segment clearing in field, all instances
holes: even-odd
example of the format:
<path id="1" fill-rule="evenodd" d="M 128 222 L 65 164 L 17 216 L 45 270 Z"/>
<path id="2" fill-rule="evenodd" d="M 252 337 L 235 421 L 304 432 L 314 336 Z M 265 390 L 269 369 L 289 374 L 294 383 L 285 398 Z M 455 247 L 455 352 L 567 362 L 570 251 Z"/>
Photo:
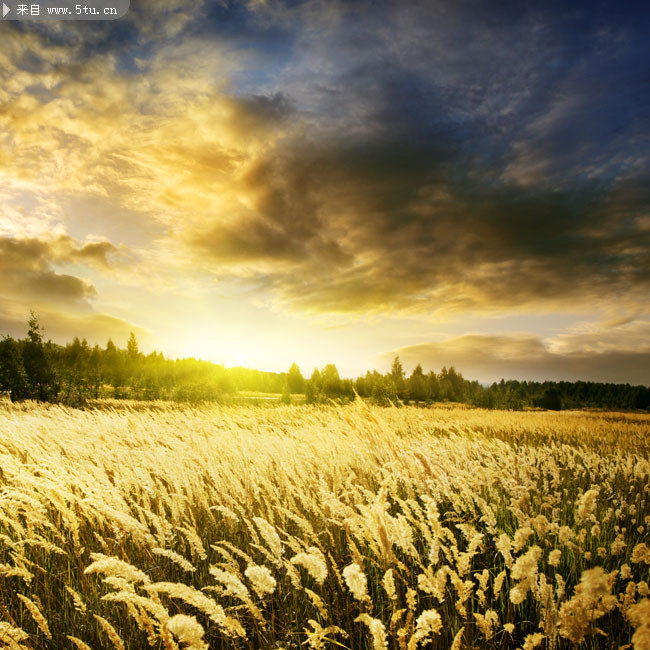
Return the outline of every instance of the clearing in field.
<path id="1" fill-rule="evenodd" d="M 378 408 L 356 403 L 343 407 L 227 407 L 137 406 L 84 410 L 29 405 L 0 407 L 0 645 L 9 648 L 189 648 L 375 648 L 585 648 L 650 647 L 649 568 L 650 415 L 570 412 L 504 412 L 463 409 Z"/>

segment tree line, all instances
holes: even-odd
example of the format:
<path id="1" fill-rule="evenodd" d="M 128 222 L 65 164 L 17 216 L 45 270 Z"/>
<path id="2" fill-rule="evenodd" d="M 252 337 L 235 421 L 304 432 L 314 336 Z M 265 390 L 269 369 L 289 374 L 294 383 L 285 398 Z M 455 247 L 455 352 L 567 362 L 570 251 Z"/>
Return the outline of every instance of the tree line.
<path id="1" fill-rule="evenodd" d="M 118 348 L 110 338 L 105 347 L 90 346 L 86 340 L 77 338 L 65 345 L 59 345 L 44 339 L 44 333 L 37 317 L 33 313 L 29 320 L 27 337 L 19 340 L 5 335 L 0 342 L 0 391 L 8 393 L 13 402 L 27 399 L 74 404 L 79 404 L 91 399 L 108 398 L 150 400 L 202 401 L 219 399 L 242 390 L 280 392 L 284 383 L 281 374 L 240 368 L 227 369 L 221 365 L 193 358 L 175 360 L 166 358 L 161 352 L 141 353 L 135 334 L 131 334 L 124 349 Z"/>
<path id="2" fill-rule="evenodd" d="M 419 363 L 407 377 L 398 356 L 393 362 L 390 372 L 383 374 L 373 369 L 355 380 L 339 380 L 335 366 L 327 366 L 321 373 L 316 369 L 304 387 L 308 401 L 326 397 L 351 398 L 355 392 L 360 396 L 380 404 L 399 403 L 430 404 L 436 402 L 459 402 L 490 409 L 522 410 L 527 407 L 538 407 L 555 410 L 575 408 L 650 409 L 650 387 L 580 381 L 572 382 L 502 380 L 487 386 L 475 380 L 467 380 L 453 367 L 443 367 L 440 372 L 424 372 Z"/>
<path id="3" fill-rule="evenodd" d="M 222 365 L 191 358 L 176 360 L 167 358 L 160 352 L 142 353 L 132 332 L 124 349 L 118 348 L 110 338 L 105 347 L 90 346 L 85 339 L 76 338 L 64 346 L 45 340 L 43 330 L 36 315 L 29 318 L 27 335 L 23 340 L 5 336 L 0 341 L 0 390 L 14 401 L 29 399 L 80 405 L 90 399 L 108 398 L 148 400 L 207 401 L 228 399 L 243 391 L 281 394 L 282 402 L 289 403 L 299 394 L 308 403 L 352 401 L 356 395 L 379 404 L 414 403 L 424 405 L 442 401 L 459 402 L 486 408 L 519 410 L 528 407 L 539 407 L 558 410 L 564 408 L 650 409 L 650 387 L 590 382 L 536 382 L 505 380 L 488 386 L 466 379 L 453 367 L 425 373 L 419 363 L 408 377 L 398 357 L 394 359 L 390 372 L 383 374 L 374 369 L 355 379 L 341 378 L 335 364 L 328 364 L 305 379 L 295 362 L 285 374 L 244 368 L 226 368 Z"/>

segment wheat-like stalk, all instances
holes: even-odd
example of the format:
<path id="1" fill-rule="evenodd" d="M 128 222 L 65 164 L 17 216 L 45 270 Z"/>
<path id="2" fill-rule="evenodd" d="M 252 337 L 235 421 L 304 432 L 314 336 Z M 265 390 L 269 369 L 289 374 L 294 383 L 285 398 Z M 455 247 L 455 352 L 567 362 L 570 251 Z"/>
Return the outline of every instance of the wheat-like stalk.
<path id="1" fill-rule="evenodd" d="M 94 613 L 94 618 L 98 621 L 100 625 L 112 643 L 115 650 L 125 650 L 124 642 L 123 641 L 113 626 L 104 618 Z"/>
<path id="2" fill-rule="evenodd" d="M 90 646 L 89 646 L 79 638 L 69 635 L 65 637 L 79 650 L 91 650 Z"/>
<path id="3" fill-rule="evenodd" d="M 113 403 L 91 411 L 31 404 L 0 406 L 0 514 L 1 646 L 58 650 L 62 642 L 82 650 L 89 647 L 188 649 L 255 647 L 348 647 L 512 650 L 516 648 L 568 650 L 581 643 L 599 650 L 632 644 L 633 650 L 647 647 L 650 588 L 650 415 L 639 413 L 503 412 L 442 406 L 431 408 L 381 408 L 360 404 L 290 408 Z M 21 627 L 34 625 L 31 638 Z"/>
<path id="4" fill-rule="evenodd" d="M 27 597 L 21 594 L 17 594 L 17 596 L 23 603 L 33 618 L 41 632 L 50 640 L 52 640 L 52 636 L 46 619 L 43 615 L 38 606 L 31 600 Z"/>

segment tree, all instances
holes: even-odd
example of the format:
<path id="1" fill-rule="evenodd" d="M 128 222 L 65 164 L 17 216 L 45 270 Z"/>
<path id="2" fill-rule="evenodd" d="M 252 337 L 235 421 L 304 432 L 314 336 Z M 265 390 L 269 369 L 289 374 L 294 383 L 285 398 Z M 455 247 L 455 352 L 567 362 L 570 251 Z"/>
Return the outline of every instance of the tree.
<path id="1" fill-rule="evenodd" d="M 127 376 L 124 360 L 124 352 L 117 348 L 110 338 L 107 342 L 103 360 L 103 373 L 105 378 L 113 387 L 113 393 L 115 398 L 119 398 L 122 396 L 121 389 L 127 381 L 126 374 Z"/>
<path id="2" fill-rule="evenodd" d="M 90 353 L 88 360 L 88 385 L 92 393 L 92 395 L 96 400 L 99 396 L 99 390 L 102 384 L 101 361 L 101 350 L 98 345 L 95 345 Z"/>
<path id="3" fill-rule="evenodd" d="M 305 381 L 305 389 L 306 403 L 310 404 L 318 402 L 320 398 L 321 384 L 321 375 L 317 368 L 315 368 L 310 378 Z"/>
<path id="4" fill-rule="evenodd" d="M 292 403 L 291 393 L 288 382 L 284 382 L 283 388 L 280 400 L 282 404 L 289 405 Z"/>
<path id="5" fill-rule="evenodd" d="M 408 394 L 409 398 L 415 401 L 425 401 L 427 397 L 427 387 L 426 382 L 421 365 L 418 364 L 409 378 L 408 383 Z"/>
<path id="6" fill-rule="evenodd" d="M 295 362 L 291 366 L 288 373 L 287 379 L 288 385 L 290 392 L 294 394 L 298 393 L 302 393 L 304 389 L 304 379 L 298 366 Z"/>
<path id="7" fill-rule="evenodd" d="M 537 405 L 548 410 L 561 410 L 562 406 L 561 395 L 560 391 L 556 388 L 551 387 L 546 389 L 542 397 L 537 401 Z"/>
<path id="8" fill-rule="evenodd" d="M 133 332 L 131 332 L 127 343 L 127 354 L 130 359 L 133 360 L 137 359 L 139 355 L 139 348 L 137 340 Z"/>
<path id="9" fill-rule="evenodd" d="M 438 376 L 439 390 L 441 399 L 448 401 L 453 399 L 453 389 L 450 382 L 449 377 L 449 373 L 446 367 L 447 366 L 443 366 Z"/>
<path id="10" fill-rule="evenodd" d="M 317 388 L 311 379 L 305 382 L 305 395 L 307 404 L 312 404 L 317 402 L 318 396 Z"/>
<path id="11" fill-rule="evenodd" d="M 399 358 L 399 356 L 396 356 L 393 361 L 391 368 L 390 375 L 393 380 L 396 384 L 399 382 L 403 381 L 405 377 L 403 367 Z"/>
<path id="12" fill-rule="evenodd" d="M 448 370 L 446 379 L 449 387 L 449 396 L 452 401 L 462 401 L 464 398 L 463 386 L 464 382 L 462 375 L 456 371 L 452 365 Z"/>
<path id="13" fill-rule="evenodd" d="M 403 399 L 405 396 L 405 387 L 406 389 L 404 371 L 400 360 L 398 356 L 396 356 L 391 366 L 390 376 L 396 396 Z"/>
<path id="14" fill-rule="evenodd" d="M 321 374 L 322 390 L 325 395 L 329 397 L 340 396 L 342 388 L 340 377 L 337 369 L 334 364 L 327 364 Z"/>
<path id="15" fill-rule="evenodd" d="M 372 376 L 371 391 L 371 398 L 380 404 L 387 404 L 390 399 L 394 399 L 394 396 L 389 388 L 388 384 L 392 385 L 392 381 L 386 378 L 378 372 L 374 371 Z"/>
<path id="16" fill-rule="evenodd" d="M 11 401 L 16 401 L 28 398 L 28 387 L 21 354 L 20 343 L 11 337 L 5 336 L 0 341 L 0 391 L 9 393 Z"/>
<path id="17" fill-rule="evenodd" d="M 37 316 L 32 310 L 28 324 L 28 334 L 23 346 L 23 366 L 25 371 L 30 398 L 42 401 L 54 401 L 58 393 L 58 386 L 51 358 L 50 349 L 43 341 L 43 329 Z"/>
<path id="18" fill-rule="evenodd" d="M 436 401 L 441 399 L 441 394 L 440 385 L 438 377 L 434 371 L 430 371 L 428 376 L 427 387 L 427 400 Z"/>

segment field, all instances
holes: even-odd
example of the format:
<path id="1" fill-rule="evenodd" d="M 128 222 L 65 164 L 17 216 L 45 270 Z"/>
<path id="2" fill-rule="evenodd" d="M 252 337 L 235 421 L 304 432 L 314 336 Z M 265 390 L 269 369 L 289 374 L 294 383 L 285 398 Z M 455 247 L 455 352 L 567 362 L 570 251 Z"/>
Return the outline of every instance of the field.
<path id="1" fill-rule="evenodd" d="M 88 411 L 30 405 L 0 407 L 0 648 L 287 648 L 526 648 L 650 648 L 650 416 L 640 414 L 567 412 L 504 412 L 457 408 L 378 408 L 359 403 L 344 406 L 143 406 L 117 403 Z"/>

